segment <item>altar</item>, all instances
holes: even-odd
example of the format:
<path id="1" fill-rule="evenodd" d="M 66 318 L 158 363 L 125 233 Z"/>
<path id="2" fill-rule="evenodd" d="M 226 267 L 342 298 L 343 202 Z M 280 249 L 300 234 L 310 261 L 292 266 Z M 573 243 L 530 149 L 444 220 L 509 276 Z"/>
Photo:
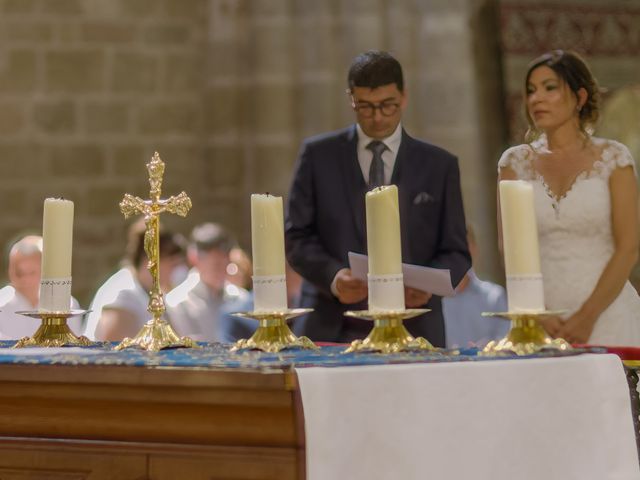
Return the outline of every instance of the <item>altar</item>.
<path id="1" fill-rule="evenodd" d="M 0 350 L 0 479 L 172 479 L 257 480 L 349 478 L 425 478 L 428 473 L 441 475 L 445 467 L 453 478 L 474 473 L 476 478 L 539 478 L 640 479 L 629 392 L 620 359 L 607 353 L 540 355 L 536 358 L 479 359 L 472 350 L 457 355 L 437 355 L 427 352 L 390 354 L 341 354 L 344 347 L 326 346 L 317 351 L 298 350 L 269 353 L 250 351 L 231 354 L 226 347 L 214 343 L 198 349 L 114 352 L 107 344 L 88 348 Z"/>

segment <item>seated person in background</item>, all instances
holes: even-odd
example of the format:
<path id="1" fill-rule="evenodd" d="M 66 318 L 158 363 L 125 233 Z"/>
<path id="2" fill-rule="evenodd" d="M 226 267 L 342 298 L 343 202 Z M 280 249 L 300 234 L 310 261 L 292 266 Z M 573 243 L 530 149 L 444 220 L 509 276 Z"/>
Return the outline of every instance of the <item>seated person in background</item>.
<path id="1" fill-rule="evenodd" d="M 231 283 L 248 291 L 252 291 L 252 262 L 248 254 L 240 247 L 236 246 L 231 249 L 229 253 L 229 263 L 226 270 L 227 274 L 227 280 Z"/>
<path id="2" fill-rule="evenodd" d="M 13 313 L 17 311 L 33 311 L 38 309 L 41 272 L 42 240 L 40 236 L 30 235 L 21 238 L 10 247 L 8 258 L 8 276 L 10 284 L 0 290 L 0 339 L 19 339 L 26 336 L 32 336 L 41 324 L 41 320 Z M 75 334 L 80 334 L 82 326 L 82 316 L 76 316 L 68 319 L 68 325 Z M 75 309 L 79 308 L 78 302 L 72 297 L 70 308 Z"/>
<path id="3" fill-rule="evenodd" d="M 508 320 L 497 317 L 482 317 L 482 312 L 506 312 L 508 307 L 505 289 L 501 286 L 487 281 L 479 280 L 472 267 L 457 287 L 455 296 L 443 298 L 443 313 L 445 322 L 446 342 L 447 348 L 451 348 L 475 346 L 482 347 L 490 341 L 504 338 L 510 329 L 510 324 Z M 475 264 L 479 253 L 474 231 L 471 225 L 467 225 L 467 241 L 473 264 Z"/>
<path id="4" fill-rule="evenodd" d="M 139 220 L 130 227 L 125 266 L 106 281 L 98 290 L 91 305 L 93 317 L 89 318 L 85 332 L 87 337 L 103 341 L 119 341 L 126 337 L 134 337 L 152 316 L 147 310 L 153 279 L 147 268 L 148 261 L 144 248 L 145 223 Z M 172 278 L 184 263 L 184 239 L 181 235 L 172 233 L 161 229 L 159 237 L 159 264 L 160 286 L 165 295 L 172 287 Z"/>
<path id="5" fill-rule="evenodd" d="M 216 342 L 231 342 L 255 330 L 257 323 L 250 320 L 232 317 L 229 313 L 252 310 L 252 298 L 246 290 L 227 281 L 227 268 L 230 262 L 229 253 L 235 245 L 233 238 L 221 225 L 214 223 L 205 223 L 194 227 L 188 249 L 188 261 L 193 267 L 186 280 L 172 291 L 166 298 L 167 312 L 173 326 L 180 336 L 187 336 L 197 341 Z"/>

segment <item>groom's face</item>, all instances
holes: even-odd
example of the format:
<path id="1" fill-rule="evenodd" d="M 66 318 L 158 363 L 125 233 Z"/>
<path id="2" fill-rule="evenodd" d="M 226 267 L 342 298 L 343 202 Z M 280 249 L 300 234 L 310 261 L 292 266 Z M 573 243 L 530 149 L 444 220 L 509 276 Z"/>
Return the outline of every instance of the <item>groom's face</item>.
<path id="1" fill-rule="evenodd" d="M 354 87 L 351 92 L 352 107 L 356 114 L 357 121 L 366 135 L 374 139 L 382 140 L 391 135 L 397 127 L 401 119 L 402 113 L 406 105 L 406 94 L 398 89 L 397 84 L 393 83 L 374 88 L 362 87 Z"/>

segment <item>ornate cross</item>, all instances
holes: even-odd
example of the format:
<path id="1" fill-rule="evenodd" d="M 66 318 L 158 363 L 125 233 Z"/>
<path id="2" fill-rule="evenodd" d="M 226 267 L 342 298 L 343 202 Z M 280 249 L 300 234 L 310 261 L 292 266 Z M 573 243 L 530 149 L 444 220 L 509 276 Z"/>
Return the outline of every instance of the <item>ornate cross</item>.
<path id="1" fill-rule="evenodd" d="M 151 274 L 153 281 L 148 310 L 153 316 L 152 322 L 157 324 L 161 322 L 161 317 L 165 310 L 162 292 L 160 287 L 159 268 L 159 215 L 165 212 L 177 214 L 185 218 L 192 205 L 191 200 L 184 191 L 176 196 L 172 196 L 167 199 L 161 199 L 161 189 L 165 165 L 156 151 L 150 162 L 146 165 L 149 173 L 150 191 L 150 198 L 146 200 L 126 193 L 119 206 L 126 219 L 135 214 L 144 214 L 146 229 L 144 237 L 144 249 L 148 258 L 147 268 Z"/>

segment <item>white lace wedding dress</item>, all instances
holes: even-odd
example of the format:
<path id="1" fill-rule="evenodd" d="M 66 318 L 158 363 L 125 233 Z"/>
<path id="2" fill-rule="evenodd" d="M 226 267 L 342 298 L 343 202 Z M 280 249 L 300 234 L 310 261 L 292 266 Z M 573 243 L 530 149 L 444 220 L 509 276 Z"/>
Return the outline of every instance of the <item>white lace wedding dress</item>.
<path id="1" fill-rule="evenodd" d="M 614 250 L 612 227 L 609 177 L 614 169 L 631 165 L 635 169 L 634 161 L 629 151 L 623 144 L 610 140 L 591 138 L 595 145 L 601 148 L 602 154 L 591 171 L 580 173 L 572 186 L 560 199 L 556 198 L 534 167 L 533 161 L 538 152 L 546 151 L 546 139 L 542 137 L 534 142 L 513 147 L 504 152 L 499 162 L 499 167 L 510 167 L 520 179 L 529 181 L 533 184 L 546 307 L 551 310 L 566 309 L 569 314 L 575 312 L 590 295 Z M 640 298 L 631 284 L 627 281 L 618 297 L 600 316 L 589 340 L 589 344 L 640 346 Z"/>

